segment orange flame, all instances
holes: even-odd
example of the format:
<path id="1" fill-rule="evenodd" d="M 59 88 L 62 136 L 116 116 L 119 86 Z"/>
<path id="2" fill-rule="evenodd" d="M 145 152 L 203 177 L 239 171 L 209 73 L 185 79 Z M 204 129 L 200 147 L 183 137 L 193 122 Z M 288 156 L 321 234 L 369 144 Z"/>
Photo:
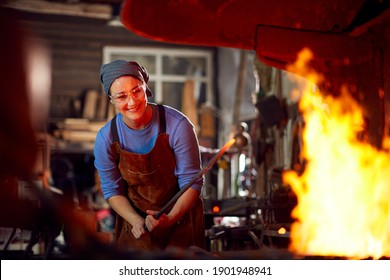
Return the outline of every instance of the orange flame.
<path id="1" fill-rule="evenodd" d="M 294 171 L 286 172 L 283 176 L 284 182 L 290 185 L 297 196 L 298 206 L 293 210 L 292 215 L 297 221 L 292 224 L 290 250 L 301 255 L 341 256 L 353 259 L 362 258 L 373 258 L 390 257 L 390 154 L 383 150 L 379 150 L 364 142 L 360 137 L 364 123 L 363 113 L 362 109 L 353 98 L 349 96 L 347 90 L 343 88 L 339 98 L 322 96 L 316 87 L 308 83 L 299 104 L 304 120 L 302 157 L 307 163 L 304 171 L 300 176 Z M 305 50 L 300 53 L 297 63 L 291 66 L 294 71 L 302 69 L 302 75 L 315 85 L 322 81 L 323 77 L 306 69 L 305 64 L 313 57 L 309 50 Z M 383 143 L 390 143 L 388 138 Z"/>

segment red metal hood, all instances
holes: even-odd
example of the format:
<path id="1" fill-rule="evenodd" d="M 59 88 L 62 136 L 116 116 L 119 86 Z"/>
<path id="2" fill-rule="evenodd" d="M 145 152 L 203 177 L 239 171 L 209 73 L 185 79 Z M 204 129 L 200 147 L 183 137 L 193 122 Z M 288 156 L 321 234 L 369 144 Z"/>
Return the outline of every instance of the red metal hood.
<path id="1" fill-rule="evenodd" d="M 342 84 L 347 83 L 355 86 L 354 93 L 366 107 L 367 117 L 372 125 L 368 129 L 375 145 L 380 146 L 382 135 L 390 133 L 390 107 L 390 47 L 390 0 L 246 0 L 124 0 L 121 11 L 121 19 L 126 28 L 139 35 L 159 41 L 200 46 L 216 46 L 255 50 L 259 59 L 270 66 L 285 69 L 288 64 L 295 62 L 298 54 L 303 48 L 309 48 L 315 56 L 310 66 L 327 77 L 327 82 L 320 86 L 327 91 L 336 93 Z"/>
<path id="2" fill-rule="evenodd" d="M 304 47 L 310 47 L 316 55 L 317 59 L 330 60 L 343 63 L 357 61 L 370 58 L 370 40 L 361 40 L 360 36 L 371 26 L 380 23 L 389 18 L 389 0 L 328 0 L 324 1 L 300 0 L 295 1 L 287 0 L 142 0 L 124 0 L 121 12 L 121 20 L 125 27 L 138 35 L 160 41 L 183 44 L 206 46 L 217 46 L 256 50 L 258 56 L 268 64 L 281 68 L 286 64 L 295 60 L 297 52 Z"/>

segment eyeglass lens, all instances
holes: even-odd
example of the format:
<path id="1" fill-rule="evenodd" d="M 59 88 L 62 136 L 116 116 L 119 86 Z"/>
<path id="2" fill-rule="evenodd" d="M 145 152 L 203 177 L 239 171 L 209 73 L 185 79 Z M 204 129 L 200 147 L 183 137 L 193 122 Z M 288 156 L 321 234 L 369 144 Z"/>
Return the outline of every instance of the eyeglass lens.
<path id="1" fill-rule="evenodd" d="M 132 89 L 130 93 L 130 94 L 125 92 L 123 93 L 118 94 L 114 96 L 110 96 L 112 101 L 115 103 L 122 103 L 127 101 L 130 95 L 131 95 L 135 98 L 139 98 L 143 96 L 145 94 L 145 90 L 144 85 L 139 85 Z"/>

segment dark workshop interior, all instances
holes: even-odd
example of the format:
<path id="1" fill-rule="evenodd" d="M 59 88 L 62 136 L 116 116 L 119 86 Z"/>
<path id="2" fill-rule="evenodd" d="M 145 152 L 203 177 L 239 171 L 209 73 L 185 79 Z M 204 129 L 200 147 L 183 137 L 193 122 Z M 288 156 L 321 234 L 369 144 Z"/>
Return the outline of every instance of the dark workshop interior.
<path id="1" fill-rule="evenodd" d="M 0 253 L 1 259 L 293 259 L 390 259 L 390 0 L 246 0 L 182 1 L 168 0 L 5 0 L 0 3 L 1 38 L 1 82 L 3 86 L 0 134 Z M 205 248 L 170 249 L 163 252 L 155 252 L 119 249 L 114 246 L 115 213 L 103 196 L 95 167 L 93 150 L 96 133 L 117 113 L 103 91 L 99 76 L 100 65 L 116 59 L 136 60 L 147 68 L 150 75 L 149 87 L 153 93 L 150 102 L 169 105 L 186 114 L 194 125 L 199 142 L 202 165 L 207 166 L 201 196 L 204 204 Z M 222 151 L 222 146 L 234 137 L 236 144 Z"/>

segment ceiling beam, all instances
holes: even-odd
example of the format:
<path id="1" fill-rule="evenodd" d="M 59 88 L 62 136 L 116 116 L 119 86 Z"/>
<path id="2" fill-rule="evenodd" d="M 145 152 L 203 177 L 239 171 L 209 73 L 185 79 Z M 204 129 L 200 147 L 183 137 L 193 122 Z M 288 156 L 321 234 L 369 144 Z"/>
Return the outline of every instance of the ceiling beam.
<path id="1" fill-rule="evenodd" d="M 75 3 L 62 3 L 52 2 L 40 0 L 7 0 L 2 3 L 2 6 L 16 9 L 35 13 L 50 14 L 57 14 L 74 16 L 87 17 L 106 19 L 108 20 L 112 18 L 113 9 L 111 5 L 107 4 L 97 4 Z"/>

